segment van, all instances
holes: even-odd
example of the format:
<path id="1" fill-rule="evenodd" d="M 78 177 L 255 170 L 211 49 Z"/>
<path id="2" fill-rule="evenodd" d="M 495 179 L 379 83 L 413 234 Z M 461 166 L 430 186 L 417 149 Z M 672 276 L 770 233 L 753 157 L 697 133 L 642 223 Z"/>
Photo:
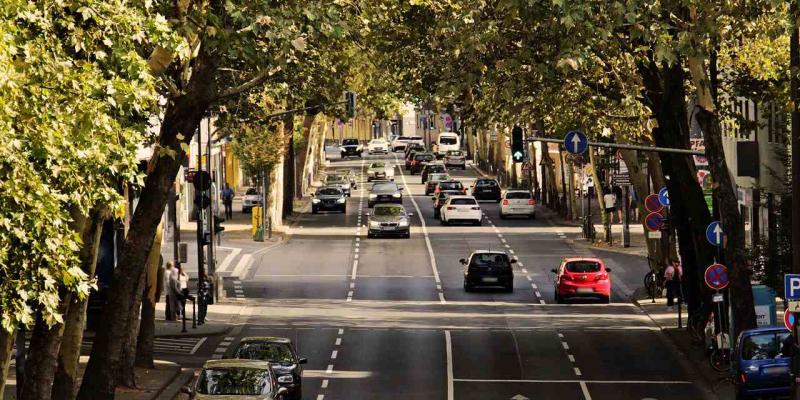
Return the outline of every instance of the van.
<path id="1" fill-rule="evenodd" d="M 460 137 L 457 133 L 449 132 L 443 132 L 439 134 L 436 144 L 437 144 L 436 154 L 438 157 L 442 157 L 450 151 L 460 150 L 461 145 L 460 142 Z"/>

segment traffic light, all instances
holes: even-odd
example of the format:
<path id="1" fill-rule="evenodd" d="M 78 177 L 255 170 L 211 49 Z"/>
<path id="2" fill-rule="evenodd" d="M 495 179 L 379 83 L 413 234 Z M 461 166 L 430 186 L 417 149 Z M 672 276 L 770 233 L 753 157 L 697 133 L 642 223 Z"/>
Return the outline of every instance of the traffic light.
<path id="1" fill-rule="evenodd" d="M 356 108 L 356 96 L 354 92 L 347 91 L 345 94 L 345 109 L 347 118 L 352 118 L 355 116 Z"/>
<path id="2" fill-rule="evenodd" d="M 225 221 L 224 219 L 220 218 L 215 218 L 214 221 L 214 233 L 217 234 L 225 230 L 225 227 L 221 226 L 221 223 Z"/>
<path id="3" fill-rule="evenodd" d="M 525 144 L 523 136 L 523 131 L 521 127 L 515 126 L 512 130 L 511 147 L 512 159 L 514 163 L 520 163 L 524 161 L 524 152 Z"/>

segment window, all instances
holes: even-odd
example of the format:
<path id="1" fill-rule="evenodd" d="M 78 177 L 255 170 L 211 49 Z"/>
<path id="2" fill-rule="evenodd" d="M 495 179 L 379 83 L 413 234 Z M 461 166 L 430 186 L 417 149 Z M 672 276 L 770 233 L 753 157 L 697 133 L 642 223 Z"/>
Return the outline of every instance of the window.
<path id="1" fill-rule="evenodd" d="M 329 183 L 339 183 L 345 180 L 346 179 L 342 176 L 336 175 L 326 176 L 326 182 Z"/>
<path id="2" fill-rule="evenodd" d="M 197 387 L 197 393 L 207 395 L 260 395 L 269 394 L 271 387 L 270 373 L 266 370 L 249 368 L 214 368 L 203 370 L 198 380 Z"/>
<path id="3" fill-rule="evenodd" d="M 342 145 L 346 146 L 351 145 L 358 145 L 359 143 L 358 139 L 345 139 L 342 141 Z"/>
<path id="4" fill-rule="evenodd" d="M 745 360 L 761 360 L 772 359 L 782 357 L 786 357 L 783 344 L 784 340 L 791 334 L 788 331 L 784 333 L 772 333 L 758 334 L 747 337 L 742 344 L 742 358 Z"/>
<path id="5" fill-rule="evenodd" d="M 257 189 L 255 188 L 248 188 L 245 194 L 248 195 L 257 195 L 258 193 Z"/>
<path id="6" fill-rule="evenodd" d="M 420 155 L 415 155 L 415 160 L 420 161 L 432 161 L 434 158 L 435 157 L 431 154 L 418 154 Z"/>
<path id="7" fill-rule="evenodd" d="M 429 173 L 435 172 L 436 173 L 443 172 L 445 171 L 445 167 L 443 165 L 439 164 L 430 164 L 426 167 Z"/>
<path id="8" fill-rule="evenodd" d="M 477 181 L 476 182 L 476 186 L 481 187 L 496 187 L 498 183 L 493 180 L 479 180 Z"/>
<path id="9" fill-rule="evenodd" d="M 383 163 L 377 162 L 379 163 L 375 163 L 371 164 L 370 168 L 384 168 L 385 166 L 385 164 Z"/>
<path id="10" fill-rule="evenodd" d="M 282 343 L 254 342 L 250 343 L 245 342 L 235 351 L 235 358 L 244 359 L 260 360 L 264 361 L 284 363 L 294 363 L 294 356 L 288 344 Z"/>
<path id="11" fill-rule="evenodd" d="M 451 200 L 450 205 L 476 205 L 476 201 L 474 199 L 470 198 L 456 198 Z"/>
<path id="12" fill-rule="evenodd" d="M 528 192 L 508 192 L 505 198 L 508 199 L 530 199 L 531 197 L 530 193 Z"/>
<path id="13" fill-rule="evenodd" d="M 490 253 L 485 253 L 481 254 L 474 254 L 471 260 L 470 265 L 476 267 L 502 266 L 506 266 L 510 267 L 508 256 L 506 254 Z"/>
<path id="14" fill-rule="evenodd" d="M 579 261 L 575 262 L 570 262 L 566 264 L 566 271 L 573 273 L 595 273 L 600 271 L 600 264 L 595 262 L 589 261 Z"/>
<path id="15" fill-rule="evenodd" d="M 443 145 L 454 145 L 458 144 L 458 139 L 455 137 L 439 137 L 439 143 Z"/>
<path id="16" fill-rule="evenodd" d="M 463 186 L 460 182 L 440 182 L 439 184 L 440 190 L 460 190 L 464 187 Z"/>
<path id="17" fill-rule="evenodd" d="M 430 180 L 428 181 L 440 181 L 449 179 L 449 176 L 445 174 L 444 174 L 434 173 L 436 174 L 431 174 L 428 179 Z"/>
<path id="18" fill-rule="evenodd" d="M 374 215 L 379 216 L 400 216 L 405 215 L 405 210 L 401 207 L 375 207 L 374 211 Z"/>
<path id="19" fill-rule="evenodd" d="M 341 190 L 334 188 L 323 188 L 318 191 L 318 195 L 323 195 L 327 196 L 340 195 L 342 194 Z"/>

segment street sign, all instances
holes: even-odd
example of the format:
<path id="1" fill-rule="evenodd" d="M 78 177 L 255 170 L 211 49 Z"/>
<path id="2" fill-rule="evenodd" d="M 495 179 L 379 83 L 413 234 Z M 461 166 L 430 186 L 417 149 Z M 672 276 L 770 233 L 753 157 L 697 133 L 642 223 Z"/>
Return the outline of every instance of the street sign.
<path id="1" fill-rule="evenodd" d="M 630 185 L 631 183 L 630 179 L 630 175 L 626 173 L 624 174 L 617 173 L 612 175 L 612 180 L 613 184 L 618 186 L 625 185 Z"/>
<path id="2" fill-rule="evenodd" d="M 646 216 L 645 220 L 645 224 L 650 231 L 660 231 L 663 226 L 663 216 L 656 212 L 652 212 Z"/>
<path id="3" fill-rule="evenodd" d="M 786 328 L 791 331 L 793 328 L 794 323 L 795 319 L 795 313 L 788 309 L 786 309 L 784 313 L 784 323 Z"/>
<path id="4" fill-rule="evenodd" d="M 707 286 L 712 289 L 719 290 L 723 289 L 728 286 L 729 282 L 728 271 L 724 265 L 717 263 L 710 265 L 705 271 L 704 274 L 704 279 Z"/>
<path id="5" fill-rule="evenodd" d="M 724 298 L 723 294 L 721 293 L 716 293 L 712 295 L 712 302 L 717 303 L 719 303 L 723 302 Z"/>
<path id="6" fill-rule="evenodd" d="M 582 154 L 587 150 L 588 146 L 588 140 L 585 134 L 577 130 L 572 131 L 568 132 L 564 139 L 564 144 L 565 148 L 569 153 L 576 154 Z"/>
<path id="7" fill-rule="evenodd" d="M 660 239 L 662 238 L 662 234 L 660 230 L 658 231 L 653 231 L 647 232 L 649 240 L 650 239 Z"/>
<path id="8" fill-rule="evenodd" d="M 707 226 L 706 233 L 706 237 L 709 243 L 715 246 L 720 246 L 722 243 L 723 235 L 723 231 L 721 225 L 719 221 L 713 221 Z"/>
<path id="9" fill-rule="evenodd" d="M 645 207 L 649 212 L 654 213 L 660 212 L 663 208 L 663 206 L 660 202 L 657 194 L 651 194 L 646 197 L 645 202 Z"/>
<path id="10" fill-rule="evenodd" d="M 659 190 L 658 195 L 658 199 L 660 203 L 661 204 L 666 207 L 670 206 L 669 202 L 669 198 L 668 191 L 666 187 L 664 187 Z"/>
<path id="11" fill-rule="evenodd" d="M 784 291 L 785 297 L 787 301 L 800 300 L 800 274 L 784 274 Z"/>

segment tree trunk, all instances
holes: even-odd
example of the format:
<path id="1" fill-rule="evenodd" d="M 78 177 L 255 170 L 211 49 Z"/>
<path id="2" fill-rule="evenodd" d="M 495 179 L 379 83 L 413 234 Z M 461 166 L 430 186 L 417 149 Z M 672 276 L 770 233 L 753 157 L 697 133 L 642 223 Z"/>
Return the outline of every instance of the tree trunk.
<path id="1" fill-rule="evenodd" d="M 302 125 L 303 145 L 297 152 L 297 158 L 296 163 L 300 172 L 300 179 L 295 184 L 295 192 L 299 198 L 304 194 L 304 187 L 307 180 L 307 176 L 313 172 L 308 169 L 307 163 L 309 148 L 313 149 L 311 133 L 313 123 L 317 114 L 315 113 L 307 113 L 304 117 Z"/>
<path id="2" fill-rule="evenodd" d="M 637 152 L 635 150 L 621 149 L 619 151 L 627 167 L 632 185 L 639 198 L 638 204 L 639 220 L 644 229 L 645 235 L 648 229 L 644 223 L 644 217 L 648 213 L 644 206 L 644 198 L 649 192 L 648 179 L 648 174 L 643 171 L 640 165 Z M 662 259 L 662 247 L 658 245 L 659 242 L 645 237 L 645 241 L 648 249 L 648 262 L 649 266 L 652 270 L 656 270 L 656 265 L 653 261 Z"/>
<path id="3" fill-rule="evenodd" d="M 6 382 L 6 378 L 8 375 L 8 371 L 10 364 L 12 351 L 15 340 L 16 331 L 14 330 L 10 332 L 0 328 L 0 394 L 4 393 Z"/>
<path id="4" fill-rule="evenodd" d="M 59 352 L 64 324 L 56 324 L 49 328 L 41 315 L 37 314 L 29 345 L 29 351 L 25 365 L 25 375 L 20 400 L 49 400 L 51 396 L 51 390 L 57 363 L 56 358 Z M 59 307 L 59 312 L 64 312 L 71 296 L 65 293 L 60 293 L 62 301 Z"/>
<path id="5" fill-rule="evenodd" d="M 284 118 L 283 125 L 284 136 L 287 137 L 283 169 L 283 216 L 284 218 L 292 214 L 293 210 L 295 183 L 295 162 L 294 139 L 294 117 L 290 115 Z M 288 102 L 287 107 L 292 105 Z"/>
<path id="6" fill-rule="evenodd" d="M 113 399 L 124 346 L 128 343 L 132 315 L 140 306 L 141 289 L 139 285 L 145 271 L 145 262 L 159 223 L 167 202 L 168 195 L 185 154 L 178 139 L 178 134 L 183 134 L 183 144 L 188 144 L 199 126 L 206 111 L 213 101 L 216 93 L 214 76 L 216 71 L 215 59 L 201 47 L 198 57 L 194 61 L 192 75 L 182 94 L 168 102 L 160 130 L 159 145 L 177 152 L 177 157 L 153 155 L 158 158 L 152 171 L 148 173 L 127 237 L 123 242 L 118 264 L 115 269 L 109 297 L 103 311 L 90 357 L 78 396 L 82 400 L 94 400 Z"/>
<path id="7" fill-rule="evenodd" d="M 161 268 L 161 255 L 162 233 L 161 224 L 158 229 L 151 248 L 147 261 L 147 265 L 146 278 L 142 298 L 141 320 L 138 333 L 135 350 L 135 366 L 150 369 L 154 368 L 154 358 L 153 353 L 155 333 L 155 305 L 160 297 L 159 286 L 159 276 L 164 276 L 158 272 Z"/>
<path id="8" fill-rule="evenodd" d="M 61 346 L 58 353 L 57 367 L 51 392 L 53 400 L 70 400 L 76 397 L 78 386 L 78 368 L 82 341 L 85 327 L 88 298 L 72 301 L 64 317 L 65 323 Z M 89 276 L 94 277 L 104 218 L 105 210 L 93 210 L 90 219 L 82 235 L 84 245 L 81 249 L 80 257 L 82 270 Z"/>

